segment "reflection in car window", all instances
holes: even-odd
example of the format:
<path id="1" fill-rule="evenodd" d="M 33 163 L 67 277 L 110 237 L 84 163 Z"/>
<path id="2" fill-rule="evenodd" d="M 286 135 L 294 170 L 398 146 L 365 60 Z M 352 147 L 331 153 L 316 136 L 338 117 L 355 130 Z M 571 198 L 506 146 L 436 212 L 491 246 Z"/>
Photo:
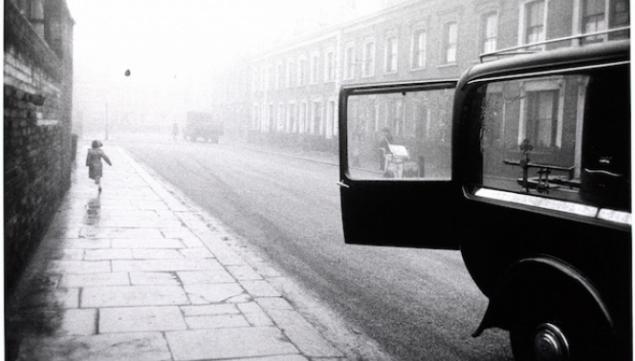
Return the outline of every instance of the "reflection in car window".
<path id="1" fill-rule="evenodd" d="M 413 92 L 351 96 L 348 100 L 348 117 L 347 130 L 349 175 L 354 179 L 451 179 L 451 138 L 453 89 L 443 89 Z"/>
<path id="2" fill-rule="evenodd" d="M 563 75 L 547 77 L 503 81 L 486 84 L 485 96 L 480 105 L 482 167 L 482 187 L 487 188 L 602 207 L 626 209 L 622 204 L 627 203 L 628 194 L 622 191 L 630 176 L 622 153 L 631 148 L 628 142 L 622 142 L 621 133 L 628 132 L 629 126 L 628 114 L 623 114 L 627 108 L 628 83 L 611 80 L 613 85 L 609 86 L 605 80 L 609 75 L 594 77 L 583 75 Z M 494 198 L 507 201 L 513 198 L 514 202 L 538 206 L 547 204 L 534 197 L 518 201 L 518 197 L 503 195 Z M 503 194 L 477 190 L 477 195 Z M 558 203 L 558 207 L 564 211 L 575 208 Z M 606 104 L 616 105 L 607 110 Z M 594 107 L 594 99 L 600 101 Z"/>
<path id="3" fill-rule="evenodd" d="M 488 84 L 482 110 L 483 186 L 532 194 L 539 194 L 567 200 L 577 200 L 580 187 L 581 151 L 581 131 L 584 115 L 584 104 L 588 79 L 586 76 L 557 76 L 553 77 L 504 81 Z"/>

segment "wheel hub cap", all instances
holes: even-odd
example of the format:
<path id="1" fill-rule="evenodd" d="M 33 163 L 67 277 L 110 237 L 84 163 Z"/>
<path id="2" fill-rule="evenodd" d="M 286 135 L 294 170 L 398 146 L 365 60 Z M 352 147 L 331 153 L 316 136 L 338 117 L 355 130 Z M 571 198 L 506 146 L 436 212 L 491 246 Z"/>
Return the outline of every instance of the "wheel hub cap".
<path id="1" fill-rule="evenodd" d="M 543 324 L 538 327 L 534 340 L 534 353 L 536 361 L 565 361 L 569 359 L 569 347 L 568 342 L 563 332 L 556 326 L 552 324 Z"/>

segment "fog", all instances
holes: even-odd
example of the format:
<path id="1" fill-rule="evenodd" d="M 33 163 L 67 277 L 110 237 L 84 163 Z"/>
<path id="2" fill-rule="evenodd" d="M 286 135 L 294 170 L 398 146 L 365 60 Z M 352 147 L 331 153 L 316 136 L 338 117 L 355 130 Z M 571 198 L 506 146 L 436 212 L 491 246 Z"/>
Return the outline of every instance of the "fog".
<path id="1" fill-rule="evenodd" d="M 78 133 L 103 132 L 108 121 L 111 135 L 119 130 L 169 127 L 173 122 L 182 120 L 186 110 L 210 111 L 219 79 L 230 75 L 232 65 L 293 38 L 379 9 L 383 1 L 326 0 L 318 1 L 270 0 L 265 1 L 245 0 L 69 0 L 68 4 L 75 21 L 74 36 L 74 125 Z M 124 76 L 125 70 L 130 70 L 130 76 Z"/>

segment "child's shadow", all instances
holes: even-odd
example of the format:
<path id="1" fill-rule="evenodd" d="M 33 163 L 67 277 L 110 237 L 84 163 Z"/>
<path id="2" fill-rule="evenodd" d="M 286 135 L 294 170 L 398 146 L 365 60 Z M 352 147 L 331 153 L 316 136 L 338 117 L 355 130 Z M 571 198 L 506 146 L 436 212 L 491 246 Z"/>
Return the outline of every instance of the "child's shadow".
<path id="1" fill-rule="evenodd" d="M 100 196 L 98 196 L 89 200 L 86 206 L 85 222 L 84 223 L 88 225 L 94 225 L 99 223 L 101 206 L 100 201 Z"/>

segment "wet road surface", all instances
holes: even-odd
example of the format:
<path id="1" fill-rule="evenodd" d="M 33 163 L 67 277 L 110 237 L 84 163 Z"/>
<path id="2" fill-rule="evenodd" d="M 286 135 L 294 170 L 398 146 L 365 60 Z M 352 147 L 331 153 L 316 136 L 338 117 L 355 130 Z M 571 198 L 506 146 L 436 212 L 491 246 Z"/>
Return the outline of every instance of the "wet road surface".
<path id="1" fill-rule="evenodd" d="M 470 335 L 477 325 L 486 307 L 486 300 L 473 283 L 458 252 L 386 248 L 382 247 L 347 246 L 343 241 L 338 189 L 336 185 L 339 170 L 335 166 L 221 144 L 122 142 L 134 158 L 146 164 L 204 208 L 263 251 L 291 275 L 314 292 L 352 325 L 374 339 L 396 360 L 512 360 L 507 333 L 488 329 L 482 337 L 474 339 Z"/>

